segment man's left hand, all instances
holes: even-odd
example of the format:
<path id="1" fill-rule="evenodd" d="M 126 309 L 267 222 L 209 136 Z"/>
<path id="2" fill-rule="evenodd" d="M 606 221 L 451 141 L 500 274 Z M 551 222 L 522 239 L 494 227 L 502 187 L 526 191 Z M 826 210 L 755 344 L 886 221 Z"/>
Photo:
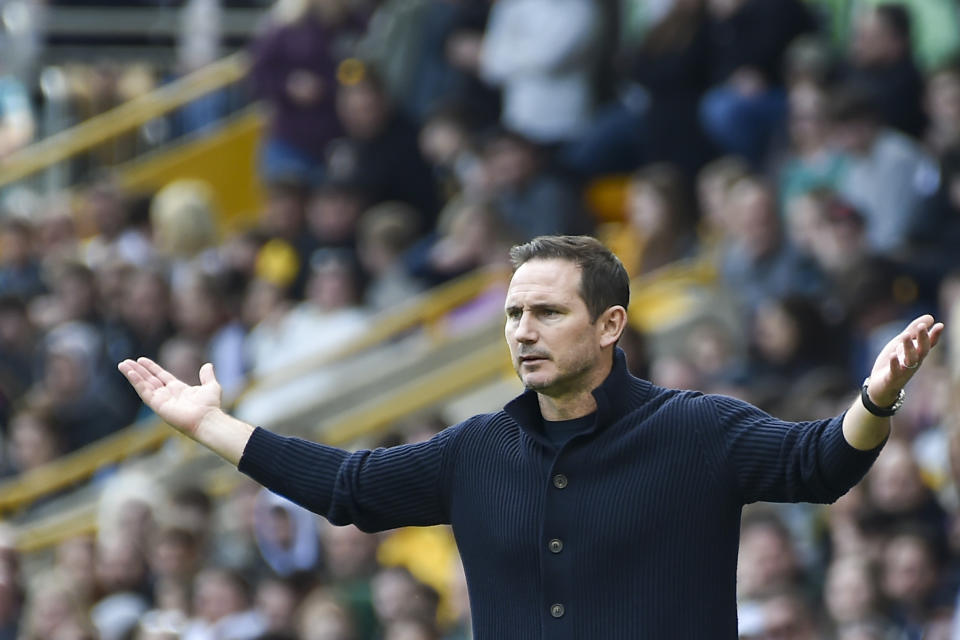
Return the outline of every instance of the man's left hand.
<path id="1" fill-rule="evenodd" d="M 923 315 L 914 320 L 898 335 L 885 345 L 878 357 L 871 372 L 868 385 L 868 395 L 875 404 L 882 407 L 891 406 L 896 400 L 900 391 L 913 376 L 934 345 L 938 342 L 944 328 L 943 323 L 935 322 L 932 315 Z"/>

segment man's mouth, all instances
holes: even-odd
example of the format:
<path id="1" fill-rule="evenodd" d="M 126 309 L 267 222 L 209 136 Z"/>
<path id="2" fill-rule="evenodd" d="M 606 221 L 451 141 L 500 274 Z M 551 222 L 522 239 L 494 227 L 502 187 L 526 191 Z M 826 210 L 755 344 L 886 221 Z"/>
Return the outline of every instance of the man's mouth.
<path id="1" fill-rule="evenodd" d="M 547 360 L 546 356 L 534 355 L 525 355 L 519 357 L 520 364 L 532 364 L 540 362 Z"/>

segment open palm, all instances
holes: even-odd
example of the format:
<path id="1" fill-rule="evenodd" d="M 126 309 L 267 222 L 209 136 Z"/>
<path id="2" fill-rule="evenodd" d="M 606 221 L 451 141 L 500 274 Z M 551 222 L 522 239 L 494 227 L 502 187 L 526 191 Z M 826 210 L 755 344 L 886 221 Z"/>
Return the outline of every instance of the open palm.
<path id="1" fill-rule="evenodd" d="M 206 363 L 200 370 L 200 385 L 194 386 L 188 385 L 148 358 L 142 357 L 135 360 L 125 360 L 119 363 L 118 368 L 131 384 L 146 405 L 165 421 L 190 436 L 195 436 L 198 425 L 203 418 L 212 411 L 219 410 L 221 401 L 221 388 L 215 377 L 212 364 Z"/>
<path id="2" fill-rule="evenodd" d="M 933 316 L 925 315 L 915 319 L 898 335 L 886 344 L 876 360 L 870 375 L 869 394 L 872 399 L 881 406 L 889 406 L 895 401 L 898 393 L 912 377 L 930 350 L 938 341 L 944 327 L 942 323 L 935 323 Z"/>

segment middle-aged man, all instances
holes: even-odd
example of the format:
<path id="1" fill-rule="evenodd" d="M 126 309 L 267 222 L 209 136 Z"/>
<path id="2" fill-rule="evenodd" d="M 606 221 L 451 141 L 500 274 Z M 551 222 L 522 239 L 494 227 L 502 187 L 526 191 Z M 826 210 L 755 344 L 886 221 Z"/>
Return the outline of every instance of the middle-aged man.
<path id="1" fill-rule="evenodd" d="M 411 525 L 452 524 L 469 583 L 475 637 L 479 640 L 737 638 L 735 583 L 741 507 L 753 501 L 834 501 L 863 476 L 890 432 L 890 416 L 901 405 L 902 389 L 944 330 L 930 315 L 917 318 L 882 350 L 859 397 L 842 416 L 799 424 L 780 421 L 737 399 L 662 388 L 631 376 L 616 345 L 627 321 L 629 279 L 618 259 L 594 238 L 545 236 L 513 248 L 511 255 L 516 267 L 507 293 L 505 334 L 517 372 L 527 390 L 499 412 L 472 417 L 421 444 L 353 452 L 273 434 L 228 416 L 220 407 L 220 389 L 210 363 L 200 368 L 200 386 L 188 386 L 146 358 L 118 365 L 146 403 L 167 422 L 208 447 L 269 488 L 340 524 L 352 523 L 369 532 Z"/>

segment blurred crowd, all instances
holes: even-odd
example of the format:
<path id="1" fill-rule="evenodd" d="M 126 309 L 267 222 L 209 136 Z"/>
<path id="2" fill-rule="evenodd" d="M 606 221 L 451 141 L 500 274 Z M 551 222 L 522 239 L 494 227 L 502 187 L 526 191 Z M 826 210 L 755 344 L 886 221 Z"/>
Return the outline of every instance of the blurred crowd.
<path id="1" fill-rule="evenodd" d="M 76 193 L 47 195 L 10 208 L 0 221 L 0 471 L 8 476 L 30 471 L 147 416 L 114 367 L 123 358 L 148 355 L 186 381 L 196 381 L 200 363 L 212 360 L 228 399 L 301 355 L 333 349 L 415 294 L 482 266 L 505 263 L 510 244 L 548 233 L 594 233 L 615 250 L 638 283 L 652 282 L 679 264 L 707 265 L 706 302 L 655 324 L 638 320 L 623 343 L 632 371 L 661 385 L 737 395 L 785 419 L 804 420 L 838 413 L 847 407 L 883 344 L 919 313 L 931 312 L 948 325 L 944 340 L 910 385 L 892 436 L 865 481 L 834 505 L 749 505 L 744 515 L 737 585 L 742 639 L 911 640 L 960 637 L 960 426 L 958 413 L 960 293 L 960 6 L 950 0 L 888 2 L 828 0 L 280 0 L 264 10 L 262 27 L 251 44 L 250 97 L 266 104 L 269 123 L 257 162 L 268 197 L 256 227 L 224 234 L 208 184 L 179 180 L 152 194 L 125 193 L 107 173 Z M 246 482 L 216 497 L 193 485 L 160 488 L 120 469 L 104 479 L 98 536 L 65 540 L 47 571 L 27 572 L 9 537 L 0 540 L 0 640 L 452 640 L 469 637 L 469 607 L 450 532 L 431 529 L 373 535 L 331 525 Z M 0 60 L 0 158 L 33 138 L 30 93 Z M 428 437 L 440 424 L 399 427 L 383 445 Z M 197 34 L 195 67 L 212 60 L 217 28 Z M 208 18 L 218 2 L 183 3 Z"/>

